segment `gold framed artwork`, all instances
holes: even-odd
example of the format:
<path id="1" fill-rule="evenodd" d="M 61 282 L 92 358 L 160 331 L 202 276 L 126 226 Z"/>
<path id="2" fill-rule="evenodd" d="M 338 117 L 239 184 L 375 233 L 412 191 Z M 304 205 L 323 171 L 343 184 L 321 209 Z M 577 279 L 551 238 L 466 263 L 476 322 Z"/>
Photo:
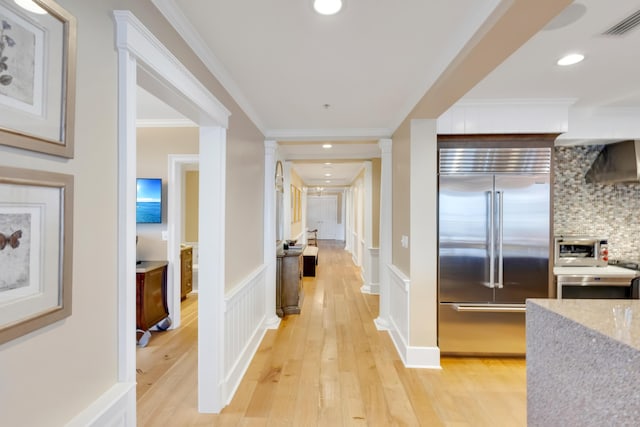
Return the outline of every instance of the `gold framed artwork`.
<path id="1" fill-rule="evenodd" d="M 301 221 L 301 190 L 294 185 L 290 185 L 291 209 L 291 223 L 296 223 Z"/>
<path id="2" fill-rule="evenodd" d="M 55 173 L 0 166 L 0 269 L 3 273 L 0 278 L 0 345 L 71 315 L 73 218 L 73 176 Z"/>
<path id="3" fill-rule="evenodd" d="M 28 3 L 31 7 L 21 7 L 11 0 L 0 0 L 0 144 L 70 158 L 74 156 L 75 77 L 76 73 L 76 19 L 53 0 L 34 0 Z"/>

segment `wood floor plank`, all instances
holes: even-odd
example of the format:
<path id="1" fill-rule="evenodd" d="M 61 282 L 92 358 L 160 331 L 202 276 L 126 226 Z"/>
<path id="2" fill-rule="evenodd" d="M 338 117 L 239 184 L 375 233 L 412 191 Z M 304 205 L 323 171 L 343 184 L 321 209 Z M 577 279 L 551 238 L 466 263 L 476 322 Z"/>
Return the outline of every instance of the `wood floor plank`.
<path id="1" fill-rule="evenodd" d="M 343 249 L 343 242 L 320 240 L 319 245 L 319 263 L 315 277 L 303 277 L 304 299 L 301 314 L 283 317 L 279 329 L 267 331 L 231 402 L 218 414 L 199 414 L 197 410 L 197 294 L 191 294 L 182 304 L 182 325 L 178 330 L 154 333 L 148 347 L 138 349 L 138 426 L 258 426 L 281 427 L 318 426 L 526 426 L 526 371 L 524 359 L 442 357 L 442 370 L 406 369 L 388 333 L 377 330 L 374 321 L 378 314 L 378 296 L 360 293 L 362 283 L 359 269 L 353 263 L 350 254 Z"/>

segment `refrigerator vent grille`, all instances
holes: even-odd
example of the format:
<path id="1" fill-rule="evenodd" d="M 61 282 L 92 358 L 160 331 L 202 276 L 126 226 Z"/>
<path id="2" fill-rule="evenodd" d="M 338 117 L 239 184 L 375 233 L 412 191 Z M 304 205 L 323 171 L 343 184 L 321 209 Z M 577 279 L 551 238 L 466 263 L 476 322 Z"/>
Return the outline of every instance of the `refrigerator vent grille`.
<path id="1" fill-rule="evenodd" d="M 440 148 L 439 153 L 439 174 L 478 173 L 518 173 L 549 174 L 551 166 L 551 148 Z"/>

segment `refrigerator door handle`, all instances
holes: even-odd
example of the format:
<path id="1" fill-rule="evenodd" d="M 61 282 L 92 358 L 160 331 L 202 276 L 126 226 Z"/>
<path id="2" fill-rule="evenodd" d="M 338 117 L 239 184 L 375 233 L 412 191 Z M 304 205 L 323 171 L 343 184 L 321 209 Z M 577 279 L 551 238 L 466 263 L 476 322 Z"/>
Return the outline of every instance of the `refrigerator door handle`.
<path id="1" fill-rule="evenodd" d="M 496 313 L 526 313 L 526 304 L 452 304 L 453 309 L 458 312 L 473 312 Z"/>
<path id="2" fill-rule="evenodd" d="M 504 265 L 503 258 L 503 223 L 504 225 L 503 216 L 504 192 L 496 191 L 496 200 L 498 215 L 498 228 L 497 232 L 498 250 L 498 280 L 496 286 L 498 288 L 503 288 L 503 269 Z"/>
<path id="3" fill-rule="evenodd" d="M 493 191 L 487 191 L 489 212 L 488 221 L 488 234 L 487 238 L 489 246 L 489 280 L 486 285 L 490 288 L 495 288 L 495 227 L 494 214 L 495 200 Z"/>

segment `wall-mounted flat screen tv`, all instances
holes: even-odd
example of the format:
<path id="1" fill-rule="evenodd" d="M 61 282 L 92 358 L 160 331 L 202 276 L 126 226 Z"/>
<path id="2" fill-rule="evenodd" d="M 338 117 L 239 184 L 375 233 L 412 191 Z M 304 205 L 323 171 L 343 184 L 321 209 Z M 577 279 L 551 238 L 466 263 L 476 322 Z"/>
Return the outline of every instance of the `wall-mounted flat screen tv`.
<path id="1" fill-rule="evenodd" d="M 162 178 L 137 178 L 136 216 L 136 223 L 162 223 Z"/>

